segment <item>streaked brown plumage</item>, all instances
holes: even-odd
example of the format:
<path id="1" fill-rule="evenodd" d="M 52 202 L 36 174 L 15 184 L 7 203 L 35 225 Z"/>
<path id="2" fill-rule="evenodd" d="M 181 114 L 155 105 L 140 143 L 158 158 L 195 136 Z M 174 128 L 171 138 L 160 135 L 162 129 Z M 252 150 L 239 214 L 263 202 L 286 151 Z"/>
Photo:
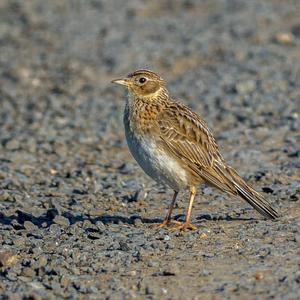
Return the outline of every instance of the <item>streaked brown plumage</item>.
<path id="1" fill-rule="evenodd" d="M 233 168 L 227 165 L 219 151 L 219 147 L 207 125 L 199 116 L 184 105 L 172 100 L 162 78 L 154 72 L 147 70 L 138 70 L 123 79 L 119 79 L 112 81 L 127 87 L 129 93 L 124 114 L 124 125 L 128 145 L 134 157 L 146 173 L 154 179 L 170 186 L 174 191 L 174 197 L 164 222 L 157 227 L 161 227 L 173 223 L 177 224 L 177 228 L 182 230 L 196 228 L 189 223 L 193 201 L 196 193 L 196 186 L 201 183 L 206 183 L 232 195 L 239 196 L 245 200 L 264 216 L 273 219 L 278 217 L 278 213 L 271 207 L 261 194 L 257 192 L 244 181 Z M 185 223 L 171 221 L 171 214 L 179 190 L 186 187 L 190 188 L 190 202 Z"/>

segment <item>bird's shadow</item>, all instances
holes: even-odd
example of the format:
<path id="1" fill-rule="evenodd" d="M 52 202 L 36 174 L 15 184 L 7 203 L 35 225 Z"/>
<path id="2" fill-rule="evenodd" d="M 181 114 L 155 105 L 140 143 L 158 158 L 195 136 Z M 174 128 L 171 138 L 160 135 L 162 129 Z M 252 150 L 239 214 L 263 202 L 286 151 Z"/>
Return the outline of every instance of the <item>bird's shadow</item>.
<path id="1" fill-rule="evenodd" d="M 195 218 L 199 221 L 252 221 L 257 220 L 256 218 L 248 217 L 235 217 L 228 215 L 207 214 L 203 214 Z"/>
<path id="2" fill-rule="evenodd" d="M 11 215 L 6 215 L 0 211 L 0 224 L 7 225 L 12 225 L 16 229 L 23 229 L 24 221 L 29 221 L 36 225 L 37 227 L 42 228 L 48 227 L 55 223 L 54 218 L 58 215 L 60 215 L 57 209 L 51 208 L 41 215 L 37 216 L 27 212 L 19 210 L 17 210 L 15 214 Z M 100 221 L 104 224 L 118 224 L 120 223 L 134 225 L 137 219 L 141 220 L 141 222 L 145 224 L 156 223 L 161 223 L 164 219 L 156 218 L 151 219 L 143 218 L 138 215 L 133 215 L 129 217 L 126 217 L 118 215 L 103 215 L 94 217 L 94 216 L 79 214 L 75 214 L 69 211 L 64 212 L 60 214 L 69 220 L 70 225 L 87 220 L 94 224 Z M 196 217 L 198 222 L 207 221 L 248 221 L 255 220 L 254 218 L 250 218 L 234 217 L 227 215 L 223 216 L 219 215 L 207 214 L 203 214 Z M 184 221 L 186 215 L 181 214 L 173 216 L 175 220 Z"/>

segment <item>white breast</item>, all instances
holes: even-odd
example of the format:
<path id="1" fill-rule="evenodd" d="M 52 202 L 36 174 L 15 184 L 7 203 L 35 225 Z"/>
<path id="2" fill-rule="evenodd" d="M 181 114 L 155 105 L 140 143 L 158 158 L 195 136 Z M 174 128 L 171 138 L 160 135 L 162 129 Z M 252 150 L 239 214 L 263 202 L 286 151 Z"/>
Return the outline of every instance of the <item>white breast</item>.
<path id="1" fill-rule="evenodd" d="M 133 134 L 128 132 L 126 135 L 128 145 L 131 152 L 133 156 L 145 172 L 151 177 L 159 183 L 167 184 L 173 189 L 177 191 L 187 186 L 188 180 L 186 171 L 182 168 L 176 159 L 168 155 L 157 147 L 156 143 L 150 138 L 141 137 L 137 137 Z"/>

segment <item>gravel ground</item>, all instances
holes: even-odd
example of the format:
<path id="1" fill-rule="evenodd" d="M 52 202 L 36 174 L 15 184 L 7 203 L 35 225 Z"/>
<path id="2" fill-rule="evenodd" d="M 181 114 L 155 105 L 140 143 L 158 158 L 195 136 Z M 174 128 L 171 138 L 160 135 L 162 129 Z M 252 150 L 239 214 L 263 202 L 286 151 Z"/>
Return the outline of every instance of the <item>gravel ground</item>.
<path id="1" fill-rule="evenodd" d="M 299 123 L 300 91 L 300 0 L 244 0 L 163 1 L 29 0 L 0 0 L 0 99 L 1 103 L 0 164 L 0 299 L 286 299 L 299 299 L 300 295 Z M 110 80 L 142 67 L 156 71 L 166 78 L 173 95 L 202 115 L 213 129 L 225 157 L 247 180 L 265 195 L 283 215 L 278 221 L 265 221 L 244 202 L 229 197 L 209 187 L 200 189 L 191 220 L 200 228 L 194 232 L 177 233 L 149 228 L 150 223 L 162 221 L 173 191 L 155 183 L 142 172 L 129 154 L 124 137 L 122 122 L 124 91 L 110 84 Z M 182 218 L 187 205 L 187 193 L 181 192 L 175 212 L 176 218 Z"/>

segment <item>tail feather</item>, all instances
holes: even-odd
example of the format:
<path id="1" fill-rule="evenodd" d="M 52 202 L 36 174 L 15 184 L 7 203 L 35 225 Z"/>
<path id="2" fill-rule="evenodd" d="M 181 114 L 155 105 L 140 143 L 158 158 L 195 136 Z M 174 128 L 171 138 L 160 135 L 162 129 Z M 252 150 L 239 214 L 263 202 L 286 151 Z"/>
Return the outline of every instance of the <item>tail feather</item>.
<path id="1" fill-rule="evenodd" d="M 227 165 L 222 161 L 216 161 L 212 168 L 200 168 L 190 163 L 190 168 L 203 179 L 219 189 L 232 195 L 237 195 L 248 202 L 251 206 L 264 216 L 271 219 L 275 219 L 279 217 L 278 212 L 274 209 L 272 207 L 262 195 L 256 191 L 246 183 L 234 169 Z"/>
<path id="2" fill-rule="evenodd" d="M 233 183 L 239 196 L 245 200 L 255 209 L 260 213 L 266 217 L 271 219 L 275 219 L 279 217 L 279 216 L 278 212 L 274 209 L 272 207 L 262 195 L 257 192 L 244 181 L 232 168 L 228 167 L 233 180 Z"/>
<path id="3" fill-rule="evenodd" d="M 223 191 L 233 195 L 237 195 L 248 202 L 251 206 L 264 216 L 271 219 L 275 219 L 279 217 L 279 214 L 271 206 L 264 197 L 247 184 L 234 169 L 226 165 L 222 162 L 223 163 L 216 163 L 213 167 L 213 169 L 207 170 L 201 170 L 201 175 L 210 183 Z"/>
<path id="4" fill-rule="evenodd" d="M 239 195 L 240 196 L 245 200 L 254 208 L 260 213 L 266 217 L 270 218 L 271 219 L 275 219 L 279 217 L 279 215 L 270 205 L 262 196 L 250 188 L 248 186 L 245 190 L 245 187 L 241 187 L 238 185 L 236 185 L 236 188 Z"/>

